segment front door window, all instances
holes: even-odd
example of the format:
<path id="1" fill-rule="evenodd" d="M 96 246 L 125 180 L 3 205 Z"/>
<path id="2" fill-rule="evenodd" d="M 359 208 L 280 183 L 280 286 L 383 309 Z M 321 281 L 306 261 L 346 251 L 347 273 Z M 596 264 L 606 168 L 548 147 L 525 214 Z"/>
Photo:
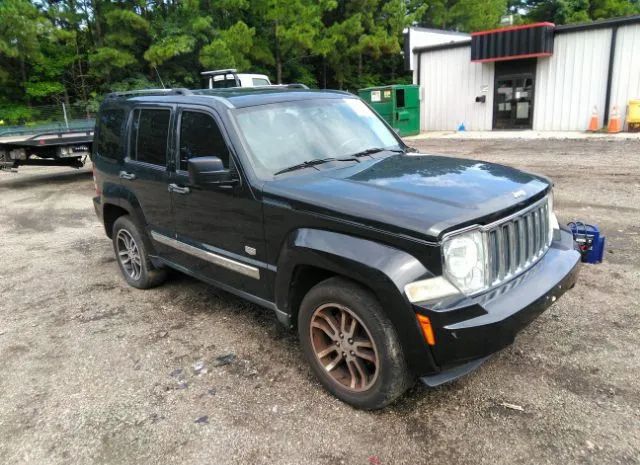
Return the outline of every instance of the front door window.
<path id="1" fill-rule="evenodd" d="M 221 159 L 225 168 L 229 168 L 229 151 L 216 122 L 209 114 L 201 112 L 191 111 L 183 111 L 180 125 L 179 170 L 184 171 L 188 171 L 188 159 L 198 157 L 214 156 Z"/>

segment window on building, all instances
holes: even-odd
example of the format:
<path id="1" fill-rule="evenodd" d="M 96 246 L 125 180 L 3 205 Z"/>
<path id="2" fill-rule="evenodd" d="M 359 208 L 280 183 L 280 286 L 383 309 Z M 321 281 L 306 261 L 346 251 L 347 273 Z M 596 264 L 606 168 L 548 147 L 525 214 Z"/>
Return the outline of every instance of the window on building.
<path id="1" fill-rule="evenodd" d="M 405 106 L 405 90 L 403 89 L 397 89 L 396 92 L 396 103 L 398 108 L 404 108 Z"/>
<path id="2" fill-rule="evenodd" d="M 166 166 L 166 157 L 170 119 L 170 110 L 158 109 L 138 109 L 134 111 L 133 122 L 131 133 L 131 159 L 141 162 L 162 166 Z"/>
<path id="3" fill-rule="evenodd" d="M 188 159 L 198 157 L 215 156 L 221 159 L 225 167 L 229 168 L 229 151 L 218 126 L 214 119 L 208 114 L 200 112 L 188 111 L 182 111 L 180 127 L 180 154 L 179 169 L 185 171 L 188 169 Z"/>

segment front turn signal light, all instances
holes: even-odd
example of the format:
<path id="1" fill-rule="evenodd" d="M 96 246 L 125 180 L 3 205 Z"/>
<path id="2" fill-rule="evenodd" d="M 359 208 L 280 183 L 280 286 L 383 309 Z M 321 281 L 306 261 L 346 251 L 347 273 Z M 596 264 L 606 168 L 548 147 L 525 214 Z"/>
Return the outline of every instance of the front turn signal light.
<path id="1" fill-rule="evenodd" d="M 422 330 L 424 338 L 428 345 L 433 346 L 435 345 L 435 338 L 432 326 L 429 317 L 419 314 L 415 314 Z"/>

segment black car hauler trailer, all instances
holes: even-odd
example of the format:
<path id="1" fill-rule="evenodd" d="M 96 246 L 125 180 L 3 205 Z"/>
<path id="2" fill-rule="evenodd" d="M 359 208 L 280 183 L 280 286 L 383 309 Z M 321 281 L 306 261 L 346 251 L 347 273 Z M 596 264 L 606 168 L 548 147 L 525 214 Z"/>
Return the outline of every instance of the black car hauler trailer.
<path id="1" fill-rule="evenodd" d="M 82 119 L 68 120 L 65 112 L 64 121 L 30 126 L 0 127 L 0 169 L 16 169 L 20 166 L 30 165 L 82 167 L 91 150 L 94 134 L 95 120 L 86 116 Z"/>

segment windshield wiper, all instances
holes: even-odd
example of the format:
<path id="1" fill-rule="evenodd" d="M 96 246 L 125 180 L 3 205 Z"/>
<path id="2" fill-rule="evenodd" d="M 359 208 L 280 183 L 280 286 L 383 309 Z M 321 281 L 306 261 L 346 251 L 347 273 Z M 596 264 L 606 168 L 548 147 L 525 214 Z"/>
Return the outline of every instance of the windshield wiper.
<path id="1" fill-rule="evenodd" d="M 350 157 L 361 157 L 385 151 L 388 151 L 398 153 L 404 153 L 404 150 L 397 148 L 399 149 L 394 149 L 378 147 L 373 147 L 350 155 Z"/>
<path id="2" fill-rule="evenodd" d="M 348 157 L 342 158 L 331 157 L 320 159 L 316 159 L 305 161 L 301 163 L 290 166 L 274 173 L 274 176 L 277 175 L 288 172 L 325 163 L 332 161 L 353 161 L 360 162 L 352 156 Z"/>
<path id="3" fill-rule="evenodd" d="M 387 151 L 398 153 L 404 153 L 404 150 L 397 148 L 398 149 L 389 148 L 373 147 L 342 158 L 331 157 L 320 159 L 315 159 L 302 162 L 280 170 L 274 173 L 274 176 L 285 173 L 333 161 L 352 161 L 361 162 L 357 158 L 364 156 L 380 152 Z"/>

